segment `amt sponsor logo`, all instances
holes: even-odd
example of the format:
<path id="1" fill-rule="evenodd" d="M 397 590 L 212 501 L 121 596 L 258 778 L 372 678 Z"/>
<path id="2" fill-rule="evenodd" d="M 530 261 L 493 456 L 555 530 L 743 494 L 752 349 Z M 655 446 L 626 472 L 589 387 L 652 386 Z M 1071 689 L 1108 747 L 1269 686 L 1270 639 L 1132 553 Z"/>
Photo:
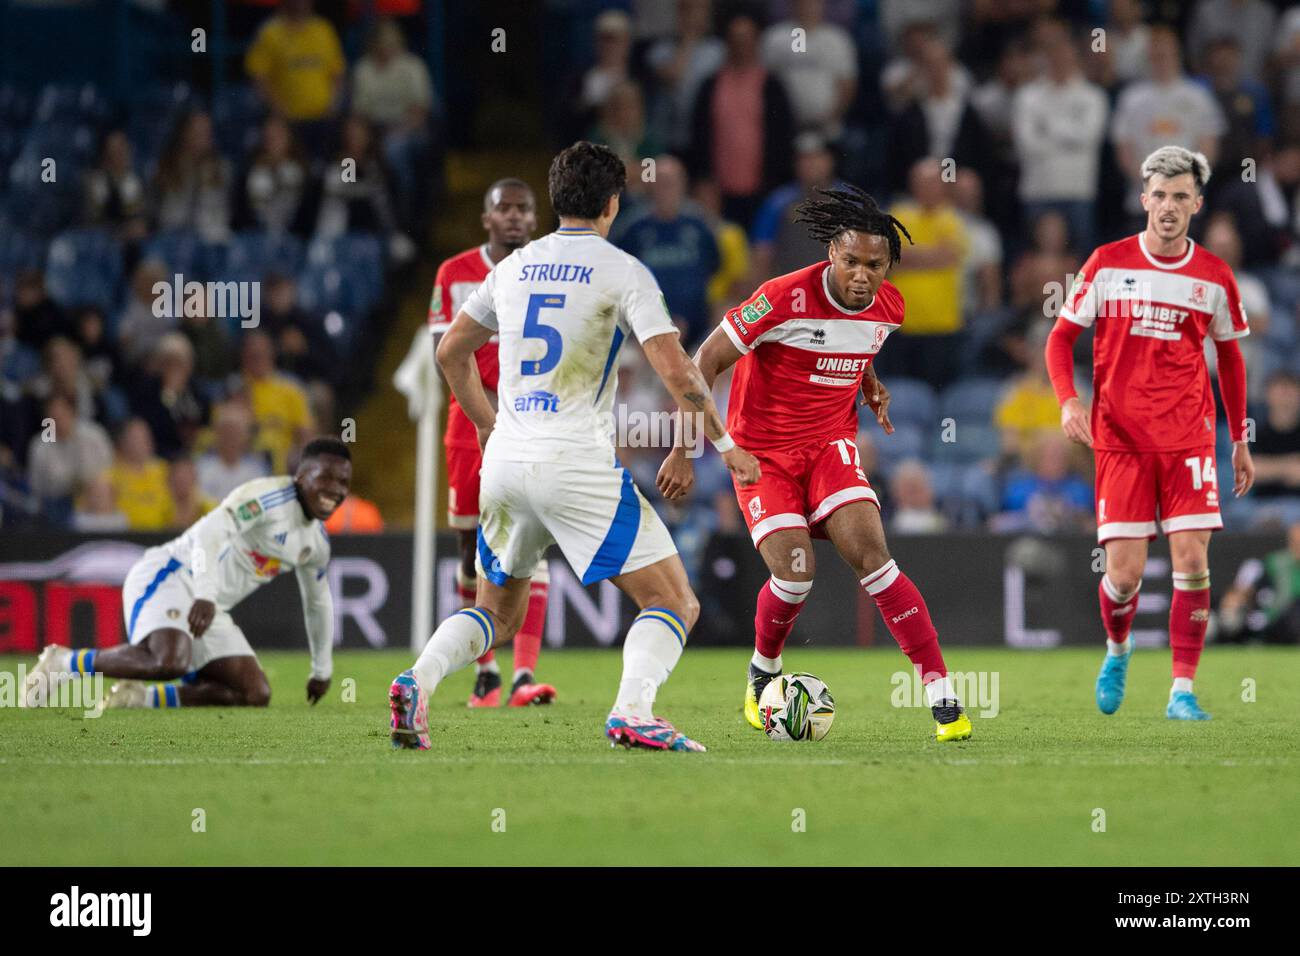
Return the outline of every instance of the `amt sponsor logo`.
<path id="1" fill-rule="evenodd" d="M 542 390 L 535 390 L 516 398 L 514 402 L 514 410 L 518 412 L 526 412 L 537 411 L 553 413 L 558 412 L 559 396 Z"/>

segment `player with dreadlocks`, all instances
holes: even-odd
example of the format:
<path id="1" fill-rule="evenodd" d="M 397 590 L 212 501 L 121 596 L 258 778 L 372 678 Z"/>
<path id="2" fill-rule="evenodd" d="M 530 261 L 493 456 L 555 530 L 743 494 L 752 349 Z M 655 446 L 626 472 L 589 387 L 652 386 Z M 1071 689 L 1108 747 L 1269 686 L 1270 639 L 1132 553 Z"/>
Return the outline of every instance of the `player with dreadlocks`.
<path id="1" fill-rule="evenodd" d="M 753 541 L 772 575 L 759 592 L 755 620 L 755 651 L 749 667 L 743 710 L 750 725 L 762 729 L 758 700 L 768 682 L 783 672 L 782 649 L 813 585 L 812 536 L 829 538 L 879 608 L 889 630 L 922 677 L 940 741 L 968 739 L 972 727 L 955 695 L 922 594 L 888 554 L 877 498 L 862 467 L 856 440 L 858 421 L 855 398 L 860 394 L 887 435 L 894 430 L 888 414 L 889 395 L 870 365 L 889 335 L 904 323 L 904 302 L 886 275 L 901 256 L 901 237 L 911 240 L 901 222 L 881 210 L 869 194 L 851 187 L 824 191 L 796 208 L 813 237 L 827 244 L 827 259 L 762 284 L 750 299 L 728 312 L 694 357 L 710 388 L 719 374 L 734 364 L 728 409 L 728 433 L 761 462 L 759 482 L 735 489 Z M 656 486 L 671 501 L 685 496 L 695 480 L 691 463 L 680 440 L 660 469 Z"/>

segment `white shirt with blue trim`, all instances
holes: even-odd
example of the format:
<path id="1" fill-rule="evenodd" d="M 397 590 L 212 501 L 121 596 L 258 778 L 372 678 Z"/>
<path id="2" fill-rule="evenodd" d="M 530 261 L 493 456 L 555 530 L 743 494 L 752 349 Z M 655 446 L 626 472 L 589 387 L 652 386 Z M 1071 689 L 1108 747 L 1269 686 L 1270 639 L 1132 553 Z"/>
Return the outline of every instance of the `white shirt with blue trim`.
<path id="1" fill-rule="evenodd" d="M 189 528 L 185 533 L 163 546 L 182 566 L 184 575 L 195 598 L 213 601 L 221 612 L 230 610 L 256 589 L 288 571 L 295 572 L 303 604 L 314 678 L 329 678 L 332 668 L 334 616 L 327 574 L 331 543 L 321 521 L 308 517 L 297 499 L 293 477 L 283 475 L 251 480 L 235 488 L 220 505 Z"/>
<path id="2" fill-rule="evenodd" d="M 613 405 L 617 384 L 617 355 L 627 335 L 634 334 L 639 342 L 676 331 L 655 278 L 640 261 L 601 238 L 594 230 L 562 228 L 511 253 L 467 299 L 462 310 L 476 321 L 499 334 L 500 371 L 496 425 L 485 450 L 484 461 L 553 461 L 581 459 L 610 464 L 613 460 Z"/>

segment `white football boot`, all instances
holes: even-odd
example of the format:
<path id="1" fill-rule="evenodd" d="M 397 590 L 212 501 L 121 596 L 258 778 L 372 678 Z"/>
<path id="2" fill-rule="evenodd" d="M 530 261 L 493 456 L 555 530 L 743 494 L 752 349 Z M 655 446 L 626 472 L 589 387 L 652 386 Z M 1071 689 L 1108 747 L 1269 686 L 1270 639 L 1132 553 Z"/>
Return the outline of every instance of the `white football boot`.
<path id="1" fill-rule="evenodd" d="M 23 704 L 29 707 L 47 707 L 50 701 L 57 698 L 56 690 L 64 683 L 72 678 L 70 667 L 73 653 L 69 648 L 58 645 L 48 645 L 42 652 L 32 669 L 27 673 L 24 683 Z"/>
<path id="2" fill-rule="evenodd" d="M 104 701 L 104 708 L 143 708 L 147 706 L 148 692 L 148 686 L 145 682 L 134 680 L 122 680 L 114 683 Z"/>

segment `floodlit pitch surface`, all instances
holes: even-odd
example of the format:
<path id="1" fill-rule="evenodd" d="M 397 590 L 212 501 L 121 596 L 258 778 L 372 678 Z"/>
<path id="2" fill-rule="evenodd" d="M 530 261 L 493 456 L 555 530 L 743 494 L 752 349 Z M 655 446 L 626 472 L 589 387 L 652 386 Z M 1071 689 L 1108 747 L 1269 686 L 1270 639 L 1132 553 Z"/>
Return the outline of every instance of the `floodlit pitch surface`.
<path id="1" fill-rule="evenodd" d="M 387 684 L 410 661 L 407 653 L 340 653 L 331 695 L 315 709 L 304 703 L 305 654 L 265 654 L 275 696 L 267 710 L 112 711 L 92 720 L 75 711 L 0 709 L 0 864 L 313 864 L 747 864 L 1300 865 L 1300 716 L 1300 651 L 1208 648 L 1196 687 L 1212 723 L 1174 723 L 1163 717 L 1169 682 L 1167 651 L 1137 651 L 1123 709 L 1109 718 L 1096 712 L 1092 684 L 1102 651 L 951 650 L 950 667 L 997 676 L 996 717 L 982 717 L 972 701 L 974 739 L 964 744 L 936 745 L 927 709 L 896 706 L 912 689 L 892 682 L 906 662 L 897 652 L 787 648 L 786 668 L 810 671 L 827 681 L 839 705 L 835 727 L 823 743 L 777 744 L 745 725 L 739 707 L 747 656 L 745 650 L 690 649 L 660 698 L 659 711 L 711 749 L 704 755 L 612 750 L 601 732 L 620 669 L 619 653 L 543 650 L 540 674 L 560 689 L 557 705 L 529 710 L 468 711 L 469 671 L 449 679 L 431 704 L 432 752 L 393 752 L 388 741 Z M 355 702 L 347 702 L 345 678 L 355 681 Z M 7 657 L 0 670 L 31 661 Z"/>

